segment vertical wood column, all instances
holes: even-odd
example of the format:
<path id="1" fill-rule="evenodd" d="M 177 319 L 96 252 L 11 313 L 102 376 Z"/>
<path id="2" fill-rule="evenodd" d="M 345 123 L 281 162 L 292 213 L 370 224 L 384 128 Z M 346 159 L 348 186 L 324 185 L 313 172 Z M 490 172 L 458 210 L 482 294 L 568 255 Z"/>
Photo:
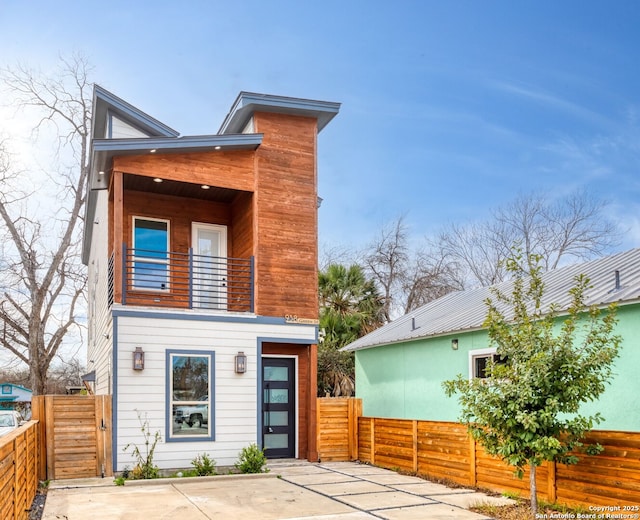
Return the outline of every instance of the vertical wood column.
<path id="1" fill-rule="evenodd" d="M 113 225 L 112 242 L 111 246 L 114 253 L 114 302 L 122 303 L 123 299 L 122 288 L 122 267 L 123 263 L 122 244 L 126 239 L 124 232 L 123 173 L 119 171 L 113 171 L 112 175 L 113 213 Z"/>
<path id="2" fill-rule="evenodd" d="M 317 440 L 318 432 L 317 427 L 318 421 L 314 420 L 317 416 L 317 345 L 309 345 L 308 350 L 309 363 L 308 374 L 308 398 L 307 429 L 308 446 L 307 453 L 307 460 L 311 462 L 318 462 L 318 445 Z"/>

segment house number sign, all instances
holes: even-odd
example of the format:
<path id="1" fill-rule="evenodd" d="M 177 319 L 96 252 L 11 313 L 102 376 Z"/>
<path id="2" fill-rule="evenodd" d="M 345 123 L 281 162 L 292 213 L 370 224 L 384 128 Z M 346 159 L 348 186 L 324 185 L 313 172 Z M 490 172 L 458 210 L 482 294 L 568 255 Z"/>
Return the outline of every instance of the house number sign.
<path id="1" fill-rule="evenodd" d="M 285 314 L 285 322 L 288 323 L 302 324 L 317 325 L 319 324 L 319 319 L 301 318 L 296 315 L 292 314 Z"/>

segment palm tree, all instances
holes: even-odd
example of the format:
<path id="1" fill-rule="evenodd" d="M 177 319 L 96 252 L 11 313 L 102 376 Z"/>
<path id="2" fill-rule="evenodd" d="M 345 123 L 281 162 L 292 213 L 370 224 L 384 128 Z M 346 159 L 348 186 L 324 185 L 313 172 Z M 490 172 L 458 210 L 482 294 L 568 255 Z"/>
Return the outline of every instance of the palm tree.
<path id="1" fill-rule="evenodd" d="M 352 395 L 355 389 L 353 353 L 341 352 L 340 348 L 379 327 L 384 321 L 382 300 L 373 280 L 367 280 L 362 269 L 356 264 L 346 267 L 340 264 L 330 264 L 325 271 L 319 273 L 320 328 L 324 335 L 319 347 L 318 356 L 318 395 Z"/>

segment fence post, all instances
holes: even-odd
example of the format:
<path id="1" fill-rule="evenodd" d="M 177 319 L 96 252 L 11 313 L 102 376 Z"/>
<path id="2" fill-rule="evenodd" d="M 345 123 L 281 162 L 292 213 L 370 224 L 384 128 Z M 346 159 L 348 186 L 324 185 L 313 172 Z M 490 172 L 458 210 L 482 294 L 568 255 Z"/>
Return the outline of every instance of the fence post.
<path id="1" fill-rule="evenodd" d="M 418 421 L 413 419 L 413 471 L 417 473 L 418 469 Z"/>
<path id="2" fill-rule="evenodd" d="M 32 397 L 31 407 L 32 413 L 32 420 L 37 420 L 38 424 L 37 428 L 38 434 L 36 439 L 38 456 L 37 459 L 37 476 L 38 480 L 46 480 L 46 462 L 47 458 L 46 445 L 46 429 L 45 406 L 45 397 L 42 395 Z"/>
<path id="3" fill-rule="evenodd" d="M 477 483 L 476 460 L 476 443 L 473 437 L 468 433 L 469 437 L 470 469 L 470 486 L 475 487 Z"/>
<path id="4" fill-rule="evenodd" d="M 548 496 L 548 502 L 555 503 L 557 499 L 556 482 L 556 461 L 547 461 L 548 473 L 548 488 L 547 492 Z"/>
<path id="5" fill-rule="evenodd" d="M 370 461 L 372 465 L 375 465 L 375 419 L 373 416 L 370 420 L 370 435 L 371 455 L 370 457 L 371 461 Z"/>
<path id="6" fill-rule="evenodd" d="M 46 467 L 46 479 L 56 479 L 55 470 L 55 460 L 54 453 L 55 441 L 54 443 L 55 429 L 54 402 L 55 396 L 51 395 L 45 395 L 45 416 L 46 428 L 45 427 L 46 434 L 46 450 L 47 454 Z"/>
<path id="7" fill-rule="evenodd" d="M 358 457 L 358 416 L 359 418 L 358 409 L 358 404 L 359 400 L 355 398 L 349 398 L 347 402 L 348 404 L 348 454 L 349 460 L 356 460 Z"/>

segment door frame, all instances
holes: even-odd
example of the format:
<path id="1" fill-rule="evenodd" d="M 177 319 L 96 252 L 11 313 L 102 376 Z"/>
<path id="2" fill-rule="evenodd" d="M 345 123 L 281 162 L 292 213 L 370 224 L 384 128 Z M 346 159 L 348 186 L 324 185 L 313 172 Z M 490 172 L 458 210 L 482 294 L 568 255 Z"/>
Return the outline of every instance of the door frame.
<path id="1" fill-rule="evenodd" d="M 199 255 L 201 254 L 197 248 L 198 230 L 202 229 L 220 232 L 219 249 L 219 258 L 228 258 L 228 226 L 220 224 L 215 224 L 193 221 L 191 224 L 191 249 L 194 255 Z M 214 309 L 227 309 L 228 272 L 225 272 L 225 281 L 223 286 L 225 289 L 219 298 L 221 300 Z M 194 302 L 197 297 L 194 290 Z M 226 266 L 226 259 L 225 261 L 225 268 Z"/>
<path id="2" fill-rule="evenodd" d="M 294 458 L 299 458 L 299 409 L 300 405 L 299 400 L 299 371 L 298 356 L 294 355 L 266 354 L 261 354 L 260 359 L 260 367 L 258 381 L 258 389 L 260 397 L 258 409 L 260 421 L 259 422 L 260 426 L 259 444 L 261 448 L 264 448 L 262 440 L 262 434 L 264 426 L 263 421 L 264 416 L 263 411 L 263 376 L 264 359 L 293 359 L 294 363 L 295 384 L 294 385 L 294 419 L 295 423 L 294 428 Z"/>

